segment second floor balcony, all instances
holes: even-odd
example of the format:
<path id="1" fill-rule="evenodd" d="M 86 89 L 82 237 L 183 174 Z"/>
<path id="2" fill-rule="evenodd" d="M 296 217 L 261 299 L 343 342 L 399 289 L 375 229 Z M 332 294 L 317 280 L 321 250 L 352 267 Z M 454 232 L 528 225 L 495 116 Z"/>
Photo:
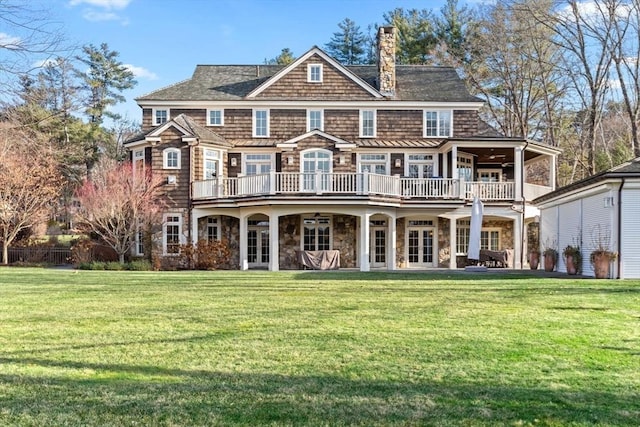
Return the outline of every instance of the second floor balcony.
<path id="1" fill-rule="evenodd" d="M 195 181 L 193 185 L 193 199 L 198 200 L 213 200 L 276 195 L 303 196 L 341 195 L 386 197 L 400 199 L 433 200 L 470 200 L 476 196 L 485 201 L 514 201 L 519 195 L 515 182 L 490 182 L 466 181 L 459 179 L 434 177 L 430 178 L 415 178 L 367 173 L 326 173 L 320 172 L 310 173 L 272 172 L 272 173 L 237 177 L 221 177 L 207 180 Z"/>

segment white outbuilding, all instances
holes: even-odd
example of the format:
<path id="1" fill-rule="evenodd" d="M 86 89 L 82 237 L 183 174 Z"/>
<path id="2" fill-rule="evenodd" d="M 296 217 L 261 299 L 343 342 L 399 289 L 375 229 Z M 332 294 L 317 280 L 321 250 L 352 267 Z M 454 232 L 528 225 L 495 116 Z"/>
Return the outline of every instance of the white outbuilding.
<path id="1" fill-rule="evenodd" d="M 566 266 L 562 256 L 563 249 L 570 245 L 580 245 L 582 256 L 582 274 L 593 277 L 594 271 L 590 261 L 591 252 L 599 248 L 604 248 L 619 255 L 611 262 L 610 277 L 623 279 L 640 278 L 640 157 L 616 167 L 563 187 L 537 198 L 533 201 L 540 208 L 540 234 L 541 250 L 553 245 L 559 252 L 558 271 L 566 273 Z"/>

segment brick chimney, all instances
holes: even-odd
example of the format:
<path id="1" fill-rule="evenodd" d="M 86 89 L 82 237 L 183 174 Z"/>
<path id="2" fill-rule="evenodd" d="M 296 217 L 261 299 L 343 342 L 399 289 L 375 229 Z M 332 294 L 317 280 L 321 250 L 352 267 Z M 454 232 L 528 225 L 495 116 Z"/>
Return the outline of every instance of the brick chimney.
<path id="1" fill-rule="evenodd" d="M 380 27 L 378 31 L 377 43 L 378 51 L 378 70 L 379 90 L 382 95 L 386 97 L 394 97 L 396 90 L 395 54 L 396 46 L 396 29 L 391 25 L 386 27 Z"/>

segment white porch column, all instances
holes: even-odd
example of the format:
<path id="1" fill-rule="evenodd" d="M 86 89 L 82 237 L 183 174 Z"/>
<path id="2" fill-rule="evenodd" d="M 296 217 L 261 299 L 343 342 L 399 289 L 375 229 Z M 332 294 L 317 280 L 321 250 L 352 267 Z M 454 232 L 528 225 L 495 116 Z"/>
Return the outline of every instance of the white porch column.
<path id="1" fill-rule="evenodd" d="M 360 216 L 360 248 L 359 246 L 360 271 L 366 272 L 370 271 L 370 262 L 369 258 L 370 246 L 370 220 L 371 214 L 365 213 Z"/>
<path id="2" fill-rule="evenodd" d="M 240 224 L 239 225 L 239 258 L 240 270 L 248 270 L 248 215 L 244 214 L 241 211 L 239 220 Z"/>
<path id="3" fill-rule="evenodd" d="M 389 243 L 387 246 L 387 266 L 388 270 L 396 270 L 396 262 L 397 240 L 396 219 L 395 215 L 389 217 L 388 236 L 389 234 Z"/>
<path id="4" fill-rule="evenodd" d="M 523 215 L 518 215 L 514 220 L 514 230 L 513 234 L 514 244 L 514 269 L 522 269 L 522 256 L 523 236 L 522 232 L 523 224 Z"/>
<path id="5" fill-rule="evenodd" d="M 452 165 L 451 178 L 454 179 L 458 179 L 457 157 L 457 146 L 453 144 L 451 152 L 452 160 Z M 445 159 L 445 165 L 447 164 Z"/>
<path id="6" fill-rule="evenodd" d="M 522 191 L 524 176 L 523 153 L 522 147 L 514 147 L 514 171 L 515 169 L 514 178 L 515 184 L 514 201 L 522 201 Z"/>
<path id="7" fill-rule="evenodd" d="M 198 219 L 200 218 L 199 213 L 196 209 L 193 209 L 191 215 L 191 223 L 192 227 L 191 234 L 191 242 L 194 246 L 198 241 L 199 239 L 198 232 Z"/>
<path id="8" fill-rule="evenodd" d="M 557 160 L 556 156 L 551 156 L 550 167 L 550 185 L 553 190 L 557 189 L 556 188 L 556 164 Z"/>
<path id="9" fill-rule="evenodd" d="M 278 213 L 272 212 L 269 216 L 269 271 L 279 271 L 279 217 Z"/>
<path id="10" fill-rule="evenodd" d="M 457 219 L 454 217 L 450 217 L 450 246 L 449 250 L 450 254 L 450 262 L 449 269 L 457 269 L 457 260 L 456 256 L 457 250 Z"/>

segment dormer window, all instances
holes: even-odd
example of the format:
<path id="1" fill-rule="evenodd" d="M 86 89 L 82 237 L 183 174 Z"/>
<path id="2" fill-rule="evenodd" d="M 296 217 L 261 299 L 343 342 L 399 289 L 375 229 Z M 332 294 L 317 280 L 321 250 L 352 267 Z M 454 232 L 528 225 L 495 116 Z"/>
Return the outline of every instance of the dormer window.
<path id="1" fill-rule="evenodd" d="M 175 148 L 168 148 L 163 151 L 163 169 L 180 169 L 180 150 Z"/>
<path id="2" fill-rule="evenodd" d="M 451 123 L 451 110 L 426 110 L 424 113 L 424 137 L 450 137 L 452 128 Z"/>
<path id="3" fill-rule="evenodd" d="M 153 109 L 153 124 L 157 126 L 163 124 L 167 122 L 169 118 L 169 110 L 167 109 Z"/>
<path id="4" fill-rule="evenodd" d="M 323 69 L 322 64 L 309 64 L 307 68 L 308 72 L 308 82 L 315 83 L 321 83 L 323 80 Z"/>

